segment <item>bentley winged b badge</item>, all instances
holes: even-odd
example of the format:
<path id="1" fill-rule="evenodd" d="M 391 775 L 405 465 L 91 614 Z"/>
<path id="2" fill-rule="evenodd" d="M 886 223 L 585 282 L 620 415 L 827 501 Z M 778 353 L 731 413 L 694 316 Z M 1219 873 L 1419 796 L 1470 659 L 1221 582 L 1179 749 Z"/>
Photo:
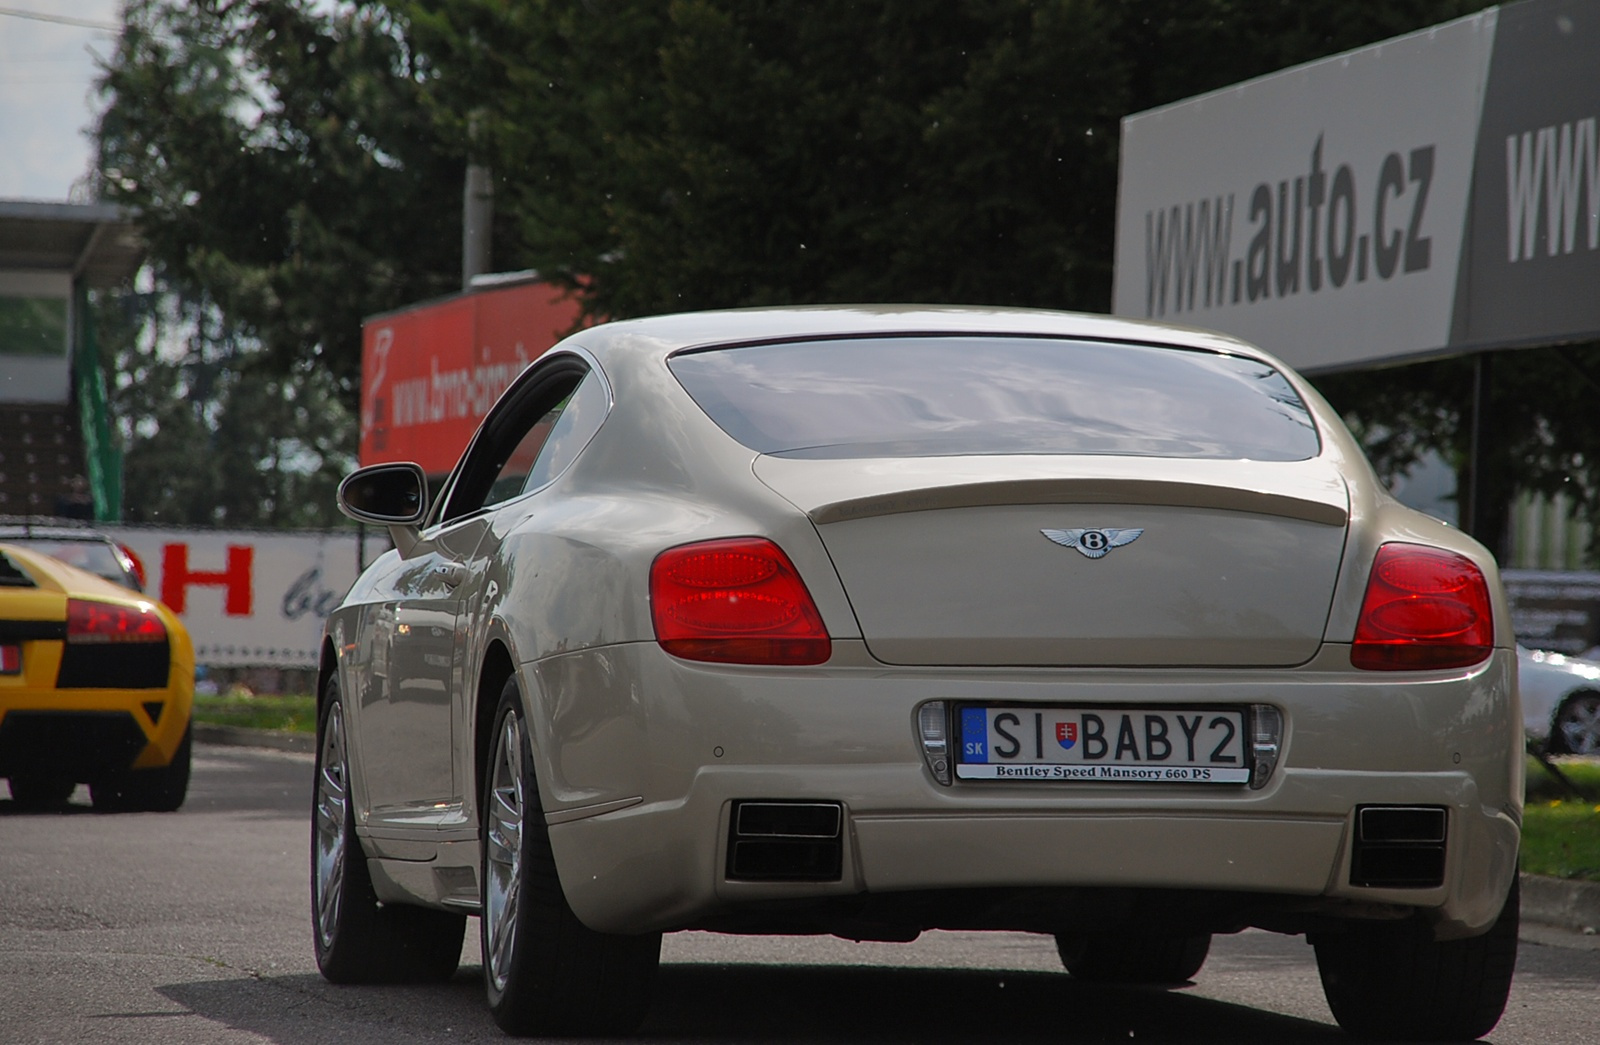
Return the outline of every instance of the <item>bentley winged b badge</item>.
<path id="1" fill-rule="evenodd" d="M 1074 548 L 1088 558 L 1099 559 L 1108 554 L 1110 550 L 1133 542 L 1145 531 L 1141 528 L 1077 528 L 1073 529 L 1044 529 L 1040 532 L 1050 540 L 1065 547 Z"/>

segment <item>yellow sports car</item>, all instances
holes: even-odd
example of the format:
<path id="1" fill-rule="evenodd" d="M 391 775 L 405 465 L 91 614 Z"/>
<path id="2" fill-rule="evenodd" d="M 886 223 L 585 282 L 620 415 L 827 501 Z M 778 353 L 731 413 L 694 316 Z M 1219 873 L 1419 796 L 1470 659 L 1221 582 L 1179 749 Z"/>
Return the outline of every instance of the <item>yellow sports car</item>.
<path id="1" fill-rule="evenodd" d="M 171 811 L 185 800 L 190 770 L 194 659 L 192 643 L 180 620 L 163 605 L 35 551 L 0 542 L 0 777 L 7 778 L 14 803 L 36 809 L 63 805 L 79 783 L 88 783 L 94 807 L 105 810 Z"/>

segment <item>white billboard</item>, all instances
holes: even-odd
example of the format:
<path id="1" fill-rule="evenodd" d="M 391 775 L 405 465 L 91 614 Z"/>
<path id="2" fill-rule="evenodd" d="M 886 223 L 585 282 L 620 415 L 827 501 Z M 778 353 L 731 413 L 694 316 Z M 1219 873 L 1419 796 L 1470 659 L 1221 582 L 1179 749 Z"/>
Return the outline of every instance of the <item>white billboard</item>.
<path id="1" fill-rule="evenodd" d="M 217 667 L 316 667 L 324 620 L 356 580 L 359 561 L 369 562 L 389 547 L 385 534 L 369 533 L 367 558 L 359 560 L 358 539 L 354 534 L 238 531 L 102 526 L 104 530 L 133 553 L 146 573 L 145 593 L 163 601 L 182 618 L 194 642 L 197 663 Z"/>
<path id="2" fill-rule="evenodd" d="M 1600 98 L 1600 5 L 1595 0 L 1527 0 L 1127 118 L 1123 122 L 1113 312 L 1221 330 L 1255 342 L 1302 369 L 1326 369 L 1380 360 L 1600 335 L 1600 139 L 1595 130 Z"/>

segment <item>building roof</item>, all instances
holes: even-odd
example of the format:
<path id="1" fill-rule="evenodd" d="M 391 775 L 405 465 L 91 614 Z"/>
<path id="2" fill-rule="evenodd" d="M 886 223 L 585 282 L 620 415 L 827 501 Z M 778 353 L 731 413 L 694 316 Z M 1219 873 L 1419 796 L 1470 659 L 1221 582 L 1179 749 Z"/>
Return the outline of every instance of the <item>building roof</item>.
<path id="1" fill-rule="evenodd" d="M 39 270 L 65 272 L 93 287 L 112 286 L 132 278 L 145 258 L 145 246 L 128 210 L 113 204 L 80 204 L 11 200 L 0 200 L 0 270 Z"/>

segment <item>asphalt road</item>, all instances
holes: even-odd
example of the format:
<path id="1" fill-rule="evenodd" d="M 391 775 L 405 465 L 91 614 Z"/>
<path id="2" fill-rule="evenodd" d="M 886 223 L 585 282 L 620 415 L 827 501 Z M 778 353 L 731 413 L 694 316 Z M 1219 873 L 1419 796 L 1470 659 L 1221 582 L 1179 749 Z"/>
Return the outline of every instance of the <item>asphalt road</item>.
<path id="1" fill-rule="evenodd" d="M 89 811 L 83 790 L 67 813 L 25 816 L 0 800 L 0 1043 L 278 1043 L 282 1045 L 504 1041 L 484 1009 L 475 922 L 470 922 L 462 969 L 448 984 L 419 988 L 334 987 L 319 979 L 310 951 L 307 861 L 310 756 L 201 745 L 189 802 L 178 814 L 97 815 Z M 1328 1042 L 1343 1041 L 1323 1001 L 1310 948 L 1298 940 L 1254 932 L 1218 939 L 1195 985 L 1173 990 L 1092 987 L 1075 983 L 1061 971 L 1048 939 L 1020 934 L 929 933 L 913 944 L 859 944 L 836 940 L 678 934 L 667 938 L 655 1002 L 639 1040 L 680 1042 Z M 1591 1045 L 1600 1039 L 1600 950 L 1576 937 L 1559 946 L 1524 941 L 1509 1012 L 1489 1040 L 1504 1045 Z"/>

